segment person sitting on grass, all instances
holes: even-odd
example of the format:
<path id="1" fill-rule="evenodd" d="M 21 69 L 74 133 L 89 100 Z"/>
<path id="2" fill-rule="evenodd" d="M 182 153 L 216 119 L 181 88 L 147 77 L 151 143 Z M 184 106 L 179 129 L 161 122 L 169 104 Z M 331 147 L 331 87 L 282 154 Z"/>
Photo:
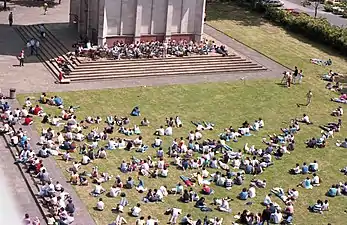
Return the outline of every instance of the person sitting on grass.
<path id="1" fill-rule="evenodd" d="M 301 182 L 298 186 L 301 186 L 306 189 L 312 189 L 313 187 L 311 181 L 309 177 L 306 178 L 306 179 Z"/>
<path id="2" fill-rule="evenodd" d="M 135 217 L 139 217 L 142 210 L 140 207 L 141 207 L 141 206 L 138 202 L 137 205 L 132 208 L 131 211 L 131 216 Z"/>
<path id="3" fill-rule="evenodd" d="M 97 209 L 95 210 L 102 211 L 104 210 L 104 208 L 105 205 L 102 198 L 99 198 L 99 201 L 97 203 L 95 208 Z"/>
<path id="4" fill-rule="evenodd" d="M 313 206 L 309 206 L 308 208 L 311 212 L 318 213 L 322 214 L 322 208 L 323 202 L 321 200 L 317 200 L 317 201 Z"/>
<path id="5" fill-rule="evenodd" d="M 342 107 L 340 105 L 338 108 L 333 111 L 332 111 L 331 115 L 334 116 L 338 117 L 342 116 L 344 112 Z"/>
<path id="6" fill-rule="evenodd" d="M 301 173 L 301 171 L 299 163 L 297 163 L 295 168 L 290 169 L 289 173 L 290 171 L 290 174 L 292 174 L 296 175 Z"/>
<path id="7" fill-rule="evenodd" d="M 201 208 L 206 207 L 205 199 L 206 198 L 202 197 L 197 201 L 196 200 L 195 207 L 197 208 Z"/>
<path id="8" fill-rule="evenodd" d="M 32 116 L 31 118 L 30 115 L 27 115 L 24 120 L 23 125 L 31 125 L 33 122 Z"/>
<path id="9" fill-rule="evenodd" d="M 133 116 L 140 116 L 140 110 L 138 106 L 135 106 L 131 112 L 130 115 Z"/>
<path id="10" fill-rule="evenodd" d="M 333 197 L 337 196 L 338 189 L 337 189 L 336 185 L 332 185 L 330 189 L 328 190 L 327 194 L 329 197 Z"/>
<path id="11" fill-rule="evenodd" d="M 146 117 L 144 118 L 143 119 L 140 124 L 142 125 L 140 126 L 149 126 L 150 123 L 148 119 Z"/>
<path id="12" fill-rule="evenodd" d="M 159 138 L 161 137 L 157 137 L 152 145 L 153 148 L 157 148 L 161 147 L 163 141 Z"/>
<path id="13" fill-rule="evenodd" d="M 218 210 L 224 212 L 231 213 L 232 211 L 229 204 L 230 199 L 228 198 L 224 198 L 222 199 L 222 203 L 218 208 Z"/>
<path id="14" fill-rule="evenodd" d="M 308 116 L 309 115 L 303 114 L 303 118 L 299 119 L 296 119 L 296 121 L 310 125 L 311 124 L 313 124 L 310 120 Z"/>
<path id="15" fill-rule="evenodd" d="M 103 192 L 104 194 L 105 190 L 101 185 L 101 183 L 97 183 L 94 188 L 94 189 L 90 194 L 95 197 L 100 196 Z"/>
<path id="16" fill-rule="evenodd" d="M 243 188 L 239 195 L 239 199 L 242 200 L 247 200 L 249 196 L 248 193 L 247 189 L 245 188 Z"/>
<path id="17" fill-rule="evenodd" d="M 341 143 L 338 139 L 336 145 L 338 147 L 347 148 L 347 138 L 344 138 L 346 139 L 342 142 Z"/>
<path id="18" fill-rule="evenodd" d="M 310 172 L 317 172 L 319 168 L 318 162 L 315 160 L 314 159 L 313 163 L 310 163 L 308 168 Z"/>
<path id="19" fill-rule="evenodd" d="M 214 193 L 214 190 L 209 186 L 205 184 L 204 184 L 202 188 L 202 193 L 206 195 L 210 195 Z"/>

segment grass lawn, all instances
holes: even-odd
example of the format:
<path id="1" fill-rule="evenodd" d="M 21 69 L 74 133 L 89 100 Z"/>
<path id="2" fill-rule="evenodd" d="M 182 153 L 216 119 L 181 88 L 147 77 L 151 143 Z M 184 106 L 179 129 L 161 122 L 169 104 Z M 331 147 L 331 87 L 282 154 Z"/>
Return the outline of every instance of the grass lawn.
<path id="1" fill-rule="evenodd" d="M 250 122 L 262 116 L 265 122 L 265 128 L 251 137 L 243 137 L 236 143 L 228 143 L 235 149 L 241 148 L 247 142 L 261 148 L 265 148 L 260 139 L 271 133 L 279 133 L 281 127 L 286 127 L 291 119 L 307 113 L 315 124 L 310 126 L 302 126 L 302 130 L 296 136 L 296 149 L 291 155 L 287 155 L 281 160 L 275 161 L 275 165 L 256 178 L 268 180 L 267 189 L 257 189 L 257 198 L 250 200 L 254 203 L 249 206 L 235 198 L 241 189 L 248 186 L 251 176 L 246 176 L 245 186 L 234 186 L 231 191 L 212 185 L 216 193 L 207 197 L 208 202 L 212 202 L 213 198 L 229 196 L 234 199 L 231 203 L 233 214 L 220 213 L 216 210 L 206 214 L 193 207 L 192 203 L 184 204 L 177 201 L 178 196 L 168 196 L 162 204 L 142 203 L 143 216 L 153 215 L 165 224 L 169 217 L 163 214 L 167 208 L 175 206 L 183 209 L 183 214 L 191 213 L 195 219 L 199 218 L 217 216 L 228 220 L 224 224 L 231 224 L 235 213 L 248 209 L 253 212 L 260 212 L 264 208 L 260 204 L 272 187 L 279 186 L 285 189 L 294 187 L 307 176 L 292 176 L 287 173 L 296 163 L 311 162 L 316 159 L 320 165 L 319 175 L 323 181 L 321 186 L 312 190 L 299 189 L 300 195 L 299 199 L 295 204 L 295 224 L 342 224 L 346 217 L 347 202 L 343 197 L 329 198 L 331 211 L 320 215 L 309 213 L 306 207 L 319 199 L 326 199 L 325 194 L 331 184 L 346 180 L 338 170 L 346 165 L 347 152 L 343 149 L 335 147 L 335 141 L 344 138 L 347 132 L 343 131 L 337 134 L 334 140 L 329 140 L 327 148 L 314 150 L 305 148 L 304 140 L 320 136 L 318 125 L 337 120 L 329 114 L 338 105 L 329 101 L 334 94 L 324 89 L 324 83 L 316 77 L 326 71 L 327 68 L 311 65 L 308 58 L 332 58 L 334 64 L 331 68 L 339 72 L 344 72 L 347 67 L 344 60 L 331 55 L 307 41 L 300 40 L 291 34 L 260 19 L 258 15 L 254 15 L 230 5 L 208 6 L 209 23 L 229 34 L 234 38 L 256 49 L 274 59 L 290 67 L 297 66 L 305 71 L 304 84 L 287 89 L 277 85 L 278 81 L 268 80 L 226 83 L 212 84 L 182 85 L 160 87 L 132 88 L 124 89 L 59 93 L 66 105 L 79 105 L 76 115 L 80 120 L 90 115 L 105 117 L 109 115 L 128 116 L 132 108 L 137 105 L 141 108 L 141 118 L 131 118 L 130 126 L 137 125 L 144 116 L 150 120 L 152 126 L 141 129 L 146 144 L 150 145 L 154 139 L 153 133 L 156 128 L 165 123 L 165 118 L 180 115 L 184 124 L 183 128 L 175 128 L 173 137 L 164 139 L 164 147 L 171 145 L 172 138 L 186 137 L 189 131 L 195 129 L 190 120 L 200 121 L 205 120 L 214 122 L 216 126 L 214 131 L 204 131 L 204 138 L 216 139 L 225 127 L 232 125 L 236 127 L 246 120 Z M 82 170 L 90 171 L 96 164 L 101 172 L 108 172 L 113 175 L 121 175 L 123 182 L 129 175 L 136 179 L 136 174 L 121 174 L 118 168 L 122 159 L 129 160 L 132 155 L 142 159 L 148 155 L 155 156 L 155 150 L 151 148 L 144 154 L 119 150 L 108 153 L 108 160 L 97 160 Z M 92 210 L 98 200 L 88 195 L 93 186 L 84 187 L 76 187 L 76 191 L 86 204 L 91 214 L 100 225 L 108 224 L 117 216 L 110 211 L 119 202 L 119 198 L 114 199 L 103 196 L 107 208 L 103 213 Z M 145 179 L 146 188 L 157 188 L 164 184 L 171 188 L 179 181 L 179 175 L 183 174 L 189 176 L 193 171 L 182 172 L 170 166 L 168 179 Z M 144 194 L 139 194 L 134 190 L 125 190 L 132 206 L 143 199 Z M 305 102 L 305 93 L 310 89 L 314 92 L 313 103 L 308 107 L 297 108 L 296 104 Z M 51 114 L 59 114 L 60 110 L 46 106 L 44 110 Z M 70 167 L 71 163 L 56 160 L 63 169 Z M 134 219 L 127 216 L 128 224 L 134 224 Z M 112 181 L 103 185 L 107 190 L 113 183 Z M 20 95 L 19 100 L 22 104 L 26 96 Z M 272 198 L 278 203 L 283 204 L 277 197 Z M 116 132 L 115 137 L 126 137 Z M 38 130 L 42 126 L 36 123 Z M 32 94 L 38 98 L 40 94 Z M 199 187 L 193 187 L 198 192 Z M 100 124 L 100 128 L 106 125 Z"/>

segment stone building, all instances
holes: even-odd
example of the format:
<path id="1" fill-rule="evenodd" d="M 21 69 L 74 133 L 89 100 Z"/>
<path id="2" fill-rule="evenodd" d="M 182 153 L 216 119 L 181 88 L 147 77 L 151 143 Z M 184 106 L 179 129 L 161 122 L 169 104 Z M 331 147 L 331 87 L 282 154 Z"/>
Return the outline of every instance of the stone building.
<path id="1" fill-rule="evenodd" d="M 95 43 L 101 45 L 107 41 L 107 43 L 112 43 L 116 40 L 127 42 L 153 40 L 163 41 L 165 39 L 173 39 L 200 40 L 202 36 L 204 20 L 206 0 L 70 0 L 70 23 L 76 24 L 75 25 L 82 36 L 86 36 Z"/>

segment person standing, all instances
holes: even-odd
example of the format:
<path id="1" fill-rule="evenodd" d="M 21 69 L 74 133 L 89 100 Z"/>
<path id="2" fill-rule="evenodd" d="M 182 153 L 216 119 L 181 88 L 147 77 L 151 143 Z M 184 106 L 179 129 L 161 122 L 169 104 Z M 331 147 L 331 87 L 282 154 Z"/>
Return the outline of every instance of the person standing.
<path id="1" fill-rule="evenodd" d="M 13 22 L 13 12 L 10 12 L 9 16 L 8 17 L 9 25 L 12 26 Z"/>
<path id="2" fill-rule="evenodd" d="M 48 10 L 48 5 L 49 4 L 45 3 L 43 4 L 44 14 L 45 15 L 46 15 Z"/>
<path id="3" fill-rule="evenodd" d="M 293 84 L 296 84 L 298 77 L 298 68 L 295 66 L 293 74 Z"/>
<path id="4" fill-rule="evenodd" d="M 311 103 L 313 94 L 311 90 L 309 90 L 309 91 L 306 95 L 307 99 L 307 103 L 306 106 L 309 106 Z"/>
<path id="5" fill-rule="evenodd" d="M 20 53 L 19 58 L 19 66 L 24 66 L 24 58 L 25 56 L 24 51 L 23 49 Z"/>
<path id="6" fill-rule="evenodd" d="M 37 39 L 35 45 L 35 50 L 37 56 L 39 53 L 40 43 Z"/>
<path id="7" fill-rule="evenodd" d="M 268 225 L 270 224 L 271 212 L 269 204 L 268 206 L 267 204 L 266 209 L 263 210 L 262 217 L 262 223 L 260 224 L 264 225 L 265 223 L 265 221 Z"/>
<path id="8" fill-rule="evenodd" d="M 301 84 L 302 80 L 303 76 L 304 78 L 303 72 L 301 69 L 298 75 L 298 82 L 296 83 Z"/>

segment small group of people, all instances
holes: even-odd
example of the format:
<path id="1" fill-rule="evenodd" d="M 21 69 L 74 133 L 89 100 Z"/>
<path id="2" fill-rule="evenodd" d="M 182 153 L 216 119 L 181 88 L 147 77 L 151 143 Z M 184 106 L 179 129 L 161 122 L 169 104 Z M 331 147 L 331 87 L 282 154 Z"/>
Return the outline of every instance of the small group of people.
<path id="1" fill-rule="evenodd" d="M 286 85 L 287 88 L 290 88 L 291 86 L 291 84 L 301 84 L 302 82 L 303 76 L 304 78 L 303 72 L 304 71 L 300 70 L 295 66 L 294 71 L 292 72 L 284 71 L 283 73 L 283 77 L 281 83 Z"/>

